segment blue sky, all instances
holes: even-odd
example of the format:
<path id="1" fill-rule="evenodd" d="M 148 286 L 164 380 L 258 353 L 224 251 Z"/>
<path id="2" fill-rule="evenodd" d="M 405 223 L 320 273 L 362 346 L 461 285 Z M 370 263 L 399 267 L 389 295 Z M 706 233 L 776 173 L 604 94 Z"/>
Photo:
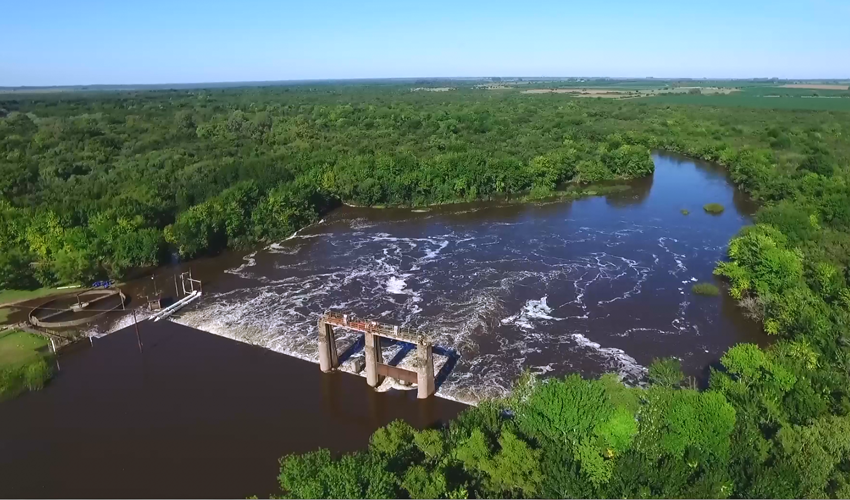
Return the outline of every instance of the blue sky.
<path id="1" fill-rule="evenodd" d="M 498 0 L 475 2 L 432 0 L 423 1 L 245 0 L 228 2 L 187 0 L 183 1 L 83 0 L 72 1 L 10 0 L 2 6 L 4 23 L 0 35 L 0 86 L 92 84 L 175 83 L 303 79 L 444 76 L 538 76 L 850 78 L 850 0 L 636 1 L 632 0 L 503 2 Z"/>

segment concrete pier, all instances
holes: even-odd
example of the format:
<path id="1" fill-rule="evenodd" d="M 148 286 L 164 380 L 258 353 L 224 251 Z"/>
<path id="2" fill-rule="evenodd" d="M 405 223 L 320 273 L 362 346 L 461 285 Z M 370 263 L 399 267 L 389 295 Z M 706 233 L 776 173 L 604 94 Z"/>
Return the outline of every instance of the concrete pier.
<path id="1" fill-rule="evenodd" d="M 364 332 L 365 352 L 365 365 L 367 384 L 372 387 L 377 387 L 382 382 L 383 378 L 378 372 L 379 368 L 379 364 L 383 364 L 383 358 L 380 343 L 380 336 L 374 334 L 370 332 Z"/>
<path id="2" fill-rule="evenodd" d="M 430 344 L 418 343 L 416 349 L 417 386 L 417 395 L 418 399 L 425 399 L 434 394 L 435 390 L 434 364 L 433 359 L 433 352 Z"/>
<path id="3" fill-rule="evenodd" d="M 339 366 L 339 359 L 336 348 L 333 327 L 345 328 L 363 333 L 364 337 L 365 370 L 368 386 L 378 387 L 386 376 L 407 384 L 417 383 L 418 399 L 426 399 L 436 392 L 436 386 L 433 353 L 433 346 L 426 336 L 407 328 L 385 324 L 376 321 L 360 320 L 351 315 L 328 312 L 318 321 L 319 335 L 319 350 L 320 366 L 323 372 L 331 371 Z M 380 343 L 381 337 L 411 344 L 416 347 L 415 371 L 397 366 L 404 352 L 389 364 L 384 361 Z"/>
<path id="4" fill-rule="evenodd" d="M 333 325 L 326 322 L 321 318 L 318 323 L 319 336 L 318 340 L 319 350 L 319 362 L 321 371 L 326 373 L 332 371 L 337 368 L 339 364 L 334 332 Z"/>

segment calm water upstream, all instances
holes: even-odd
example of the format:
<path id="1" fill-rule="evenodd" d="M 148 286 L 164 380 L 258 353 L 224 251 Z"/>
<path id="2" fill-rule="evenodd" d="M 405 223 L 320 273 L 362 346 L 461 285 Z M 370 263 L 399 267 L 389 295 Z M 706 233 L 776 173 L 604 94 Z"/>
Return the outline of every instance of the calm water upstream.
<path id="1" fill-rule="evenodd" d="M 656 171 L 654 177 L 633 182 L 631 191 L 570 202 L 458 205 L 427 210 L 343 208 L 285 241 L 244 256 L 213 279 L 200 302 L 175 320 L 188 326 L 259 345 L 308 360 L 317 361 L 315 323 L 324 310 L 336 310 L 432 331 L 437 344 L 456 349 L 462 358 L 438 394 L 464 402 L 505 393 L 523 369 L 550 375 L 615 371 L 632 381 L 638 380 L 654 357 L 679 356 L 690 373 L 699 374 L 732 343 L 763 339 L 756 326 L 745 321 L 728 298 L 695 296 L 690 289 L 695 281 L 712 281 L 714 264 L 723 257 L 729 238 L 747 223 L 754 207 L 728 180 L 722 168 L 674 156 L 655 155 Z M 701 207 L 710 202 L 722 203 L 727 209 L 722 215 L 708 215 Z M 340 347 L 353 342 L 354 337 L 342 337 Z"/>

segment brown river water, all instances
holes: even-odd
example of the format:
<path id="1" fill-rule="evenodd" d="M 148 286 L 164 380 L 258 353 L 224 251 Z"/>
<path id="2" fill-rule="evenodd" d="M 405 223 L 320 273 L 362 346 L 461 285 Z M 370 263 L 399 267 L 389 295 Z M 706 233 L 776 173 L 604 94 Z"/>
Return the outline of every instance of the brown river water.
<path id="1" fill-rule="evenodd" d="M 173 273 L 191 266 L 194 276 L 204 281 L 204 297 L 173 317 L 173 322 L 142 322 L 143 350 L 140 354 L 128 314 L 116 312 L 90 329 L 93 335 L 125 328 L 60 356 L 61 374 L 43 391 L 0 404 L 0 429 L 20 429 L 18 434 L 0 436 L 0 475 L 0 496 L 264 496 L 274 491 L 277 456 L 323 447 L 345 452 L 363 446 L 375 428 L 397 417 L 423 428 L 453 417 L 463 407 L 447 399 L 473 404 L 484 397 L 504 395 L 524 369 L 545 376 L 617 372 L 626 382 L 639 384 L 650 362 L 656 357 L 678 356 L 687 372 L 701 379 L 726 348 L 738 342 L 765 342 L 758 325 L 746 320 L 730 298 L 694 296 L 690 288 L 696 281 L 715 281 L 711 273 L 731 238 L 749 219 L 756 206 L 730 183 L 723 168 L 671 155 L 655 155 L 656 174 L 633 182 L 629 191 L 574 201 L 516 204 L 491 202 L 421 209 L 374 209 L 342 207 L 284 241 L 250 252 L 230 253 L 161 270 L 155 282 L 146 277 L 124 288 L 133 297 L 153 291 L 153 285 L 173 293 Z M 428 331 L 438 345 L 460 354 L 456 366 L 439 385 L 438 398 L 416 402 L 414 391 L 394 391 L 388 380 L 376 394 L 362 379 L 345 373 L 323 376 L 313 362 L 317 362 L 316 320 L 329 309 Z M 718 216 L 702 211 L 705 203 L 722 203 L 727 209 Z M 343 333 L 339 339 L 341 352 L 354 343 L 355 336 Z M 401 347 L 387 345 L 384 353 L 389 360 Z M 350 372 L 360 349 L 342 367 Z M 447 358 L 434 356 L 440 366 Z"/>

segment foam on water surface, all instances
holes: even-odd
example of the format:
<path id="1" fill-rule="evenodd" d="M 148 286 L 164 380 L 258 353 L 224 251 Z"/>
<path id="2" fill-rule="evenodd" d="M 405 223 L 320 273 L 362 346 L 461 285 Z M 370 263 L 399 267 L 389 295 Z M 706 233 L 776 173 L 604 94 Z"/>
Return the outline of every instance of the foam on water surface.
<path id="1" fill-rule="evenodd" d="M 241 265 L 227 271 L 254 282 L 251 286 L 206 294 L 203 300 L 175 317 L 180 323 L 312 361 L 317 361 L 315 322 L 324 310 L 350 312 L 432 332 L 436 344 L 461 352 L 461 361 L 440 389 L 440 395 L 471 403 L 479 398 L 506 394 L 514 378 L 525 369 L 548 374 L 566 373 L 580 365 L 596 365 L 596 371 L 614 371 L 634 383 L 642 377 L 644 368 L 620 347 L 605 346 L 593 326 L 615 312 L 618 305 L 639 297 L 648 279 L 666 274 L 665 267 L 679 268 L 680 253 L 670 253 L 672 260 L 639 250 L 629 256 L 614 254 L 609 243 L 644 233 L 640 226 L 608 231 L 580 228 L 573 234 L 542 233 L 531 246 L 528 239 L 514 240 L 509 234 L 516 230 L 503 224 L 503 232 L 449 231 L 427 237 L 394 236 L 377 226 L 380 232 L 338 231 L 300 236 L 247 255 Z M 685 331 L 690 325 L 681 302 L 674 317 L 667 320 L 667 329 L 643 327 L 608 332 L 611 338 L 633 337 L 634 332 Z M 288 251 L 302 237 L 314 239 L 309 257 Z M 559 251 L 579 245 L 607 250 L 587 252 Z M 274 273 L 256 262 L 262 258 L 274 263 Z M 557 352 L 567 361 L 546 359 Z M 577 328 L 584 333 L 570 333 Z"/>
<path id="2" fill-rule="evenodd" d="M 249 254 L 228 272 L 239 277 L 239 283 L 220 290 L 205 285 L 205 298 L 181 311 L 174 320 L 183 324 L 317 362 L 316 321 L 325 310 L 345 312 L 430 332 L 434 344 L 460 352 L 460 360 L 437 394 L 471 404 L 485 397 L 504 395 L 524 369 L 551 377 L 576 372 L 591 376 L 613 371 L 630 383 L 640 383 L 652 358 L 673 355 L 702 364 L 739 339 L 730 324 L 717 319 L 720 306 L 705 299 L 691 304 L 688 284 L 710 277 L 715 262 L 723 257 L 726 241 L 739 230 L 741 220 L 714 218 L 708 220 L 723 227 L 687 225 L 678 212 L 679 201 L 656 209 L 651 215 L 607 204 L 603 198 L 526 207 L 457 209 L 451 212 L 407 213 L 345 209 L 324 223 L 296 232 L 290 238 Z M 340 339 L 340 352 L 356 339 L 350 336 Z M 709 192 L 705 196 L 723 200 L 718 193 Z M 351 360 L 342 367 L 353 372 Z M 701 349 L 693 348 L 698 337 Z"/>

